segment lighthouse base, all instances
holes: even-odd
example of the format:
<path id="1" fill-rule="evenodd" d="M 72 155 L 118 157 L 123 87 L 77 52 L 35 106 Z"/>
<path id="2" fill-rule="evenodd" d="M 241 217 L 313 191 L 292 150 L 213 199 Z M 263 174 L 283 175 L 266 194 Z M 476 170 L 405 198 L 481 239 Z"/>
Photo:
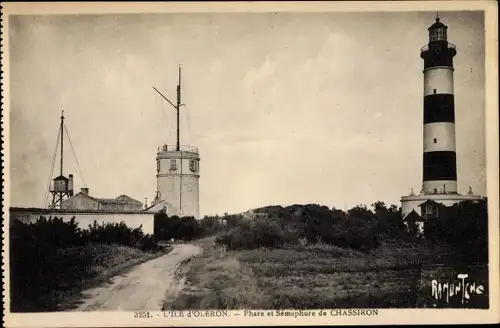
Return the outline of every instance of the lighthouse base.
<path id="1" fill-rule="evenodd" d="M 422 215 L 420 205 L 428 200 L 431 200 L 442 204 L 446 206 L 451 206 L 454 204 L 464 201 L 478 201 L 482 199 L 482 197 L 478 195 L 473 195 L 469 194 L 467 195 L 455 194 L 422 194 L 418 195 L 413 195 L 403 196 L 401 199 L 402 210 L 402 214 L 403 218 L 408 214 L 413 211 L 414 211 L 421 216 Z"/>

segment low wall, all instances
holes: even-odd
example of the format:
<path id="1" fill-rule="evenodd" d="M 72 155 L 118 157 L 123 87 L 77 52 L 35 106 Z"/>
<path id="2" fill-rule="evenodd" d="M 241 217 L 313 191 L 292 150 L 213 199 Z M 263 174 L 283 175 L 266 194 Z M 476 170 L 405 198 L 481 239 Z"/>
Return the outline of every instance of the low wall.
<path id="1" fill-rule="evenodd" d="M 57 210 L 18 208 L 11 208 L 9 211 L 10 219 L 18 220 L 25 223 L 34 222 L 43 215 L 45 218 L 54 217 L 62 218 L 65 221 L 70 221 L 73 216 L 81 229 L 87 229 L 89 225 L 93 225 L 96 220 L 98 224 L 105 223 L 117 223 L 124 222 L 129 228 L 137 228 L 142 225 L 143 232 L 147 234 L 153 234 L 154 222 L 154 214 L 145 212 L 115 212 L 93 211 Z"/>

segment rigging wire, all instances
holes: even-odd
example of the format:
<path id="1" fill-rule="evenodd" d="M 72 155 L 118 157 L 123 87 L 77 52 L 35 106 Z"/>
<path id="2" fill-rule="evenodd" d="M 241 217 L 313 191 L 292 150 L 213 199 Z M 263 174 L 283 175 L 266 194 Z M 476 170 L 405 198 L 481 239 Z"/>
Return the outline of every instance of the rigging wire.
<path id="1" fill-rule="evenodd" d="M 161 118 L 157 121 L 161 130 L 162 130 L 163 133 L 164 127 L 164 123 L 167 122 L 171 121 L 171 111 L 167 110 L 167 106 L 164 101 L 157 97 L 155 101 L 155 107 L 158 108 L 161 113 Z M 171 131 L 167 129 L 167 134 L 165 142 L 165 144 L 168 144 L 168 140 L 172 140 L 172 131 Z M 154 86 L 153 85 L 153 89 L 154 89 L 158 92 Z M 164 142 L 163 139 L 162 142 Z"/>
<path id="2" fill-rule="evenodd" d="M 86 182 L 85 182 L 82 170 L 80 166 L 72 143 L 67 129 L 66 124 L 64 124 L 64 131 L 65 131 L 69 141 L 72 152 L 79 170 L 80 175 L 85 188 L 87 187 Z"/>
<path id="3" fill-rule="evenodd" d="M 166 107 L 170 106 L 160 99 L 159 100 L 158 98 L 161 109 L 162 115 L 162 122 L 160 123 L 162 127 L 162 130 L 166 130 L 166 138 L 164 141 L 165 144 L 168 144 L 168 142 L 175 139 L 175 130 L 171 129 L 165 129 L 165 126 L 168 126 L 168 122 L 170 122 L 175 121 L 175 116 L 172 118 L 173 115 L 171 109 Z"/>
<path id="4" fill-rule="evenodd" d="M 52 179 L 54 171 L 56 158 L 57 156 L 57 150 L 58 150 L 61 133 L 61 129 L 60 127 L 58 133 L 57 138 L 56 145 L 54 153 L 52 162 L 52 166 L 48 180 L 48 182 L 45 197 L 45 206 L 47 207 L 49 204 L 49 198 L 50 186 Z"/>

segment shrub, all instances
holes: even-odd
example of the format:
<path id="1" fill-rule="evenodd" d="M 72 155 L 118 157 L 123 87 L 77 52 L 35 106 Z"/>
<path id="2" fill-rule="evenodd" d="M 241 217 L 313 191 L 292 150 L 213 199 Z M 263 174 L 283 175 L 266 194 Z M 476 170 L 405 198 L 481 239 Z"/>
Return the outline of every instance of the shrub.
<path id="1" fill-rule="evenodd" d="M 270 248 L 283 246 L 287 240 L 284 232 L 276 219 L 273 219 L 265 217 L 260 217 L 253 220 L 244 220 L 240 221 L 238 226 L 220 235 L 216 239 L 216 244 L 225 245 L 228 249 L 232 250 L 253 249 L 263 247 Z"/>
<path id="2" fill-rule="evenodd" d="M 77 286 L 85 279 L 91 277 L 95 274 L 92 268 L 102 265 L 99 250 L 94 244 L 117 244 L 130 247 L 134 247 L 143 251 L 156 251 L 156 245 L 151 235 L 145 235 L 142 231 L 142 227 L 130 229 L 124 223 L 98 225 L 96 221 L 86 230 L 81 230 L 73 217 L 68 223 L 57 217 L 40 217 L 36 222 L 26 224 L 16 220 L 11 220 L 10 227 L 10 274 L 11 292 L 11 301 L 12 311 L 34 311 L 54 309 L 57 304 L 51 304 L 54 300 L 48 297 L 49 293 Z"/>
<path id="3" fill-rule="evenodd" d="M 223 230 L 223 227 L 222 218 L 221 218 L 217 216 L 205 216 L 201 221 L 200 219 L 199 224 L 200 234 L 206 237 L 207 236 L 211 236 L 215 235 L 219 233 Z"/>
<path id="4" fill-rule="evenodd" d="M 488 200 L 484 199 L 478 202 L 465 201 L 455 204 L 452 206 L 441 210 L 438 218 L 427 220 L 424 226 L 424 236 L 433 243 L 440 244 L 448 244 L 454 246 L 459 252 L 463 260 L 475 262 L 486 262 L 488 259 L 488 224 L 487 201 Z"/>
<path id="5" fill-rule="evenodd" d="M 124 222 L 116 223 L 107 223 L 97 224 L 97 221 L 94 221 L 93 225 L 89 225 L 88 229 L 82 231 L 82 238 L 88 242 L 92 242 L 123 245 L 131 247 L 135 247 L 136 243 L 144 237 L 145 235 L 142 230 L 142 226 L 132 229 L 127 226 Z"/>
<path id="6" fill-rule="evenodd" d="M 255 210 L 256 213 L 267 214 L 267 216 L 258 216 L 252 220 L 232 216 L 224 232 L 219 234 L 216 242 L 225 246 L 229 249 L 252 249 L 262 247 L 281 247 L 285 245 L 298 247 L 301 242 L 315 243 L 322 242 L 364 251 L 368 251 L 380 245 L 379 228 L 383 227 L 389 234 L 396 236 L 395 230 L 400 229 L 395 222 L 399 217 L 399 211 L 395 206 L 387 209 L 383 203 L 377 203 L 377 215 L 370 211 L 366 207 L 358 206 L 349 211 L 351 217 L 347 216 L 345 212 L 334 208 L 331 210 L 325 206 L 320 206 L 315 204 L 301 205 L 293 205 L 288 207 L 272 206 Z M 391 219 L 384 227 L 379 221 L 387 218 Z"/>
<path id="7" fill-rule="evenodd" d="M 202 230 L 197 220 L 193 217 L 183 217 L 173 216 L 169 217 L 166 212 L 163 210 L 154 214 L 154 235 L 156 240 L 163 240 L 178 239 L 186 241 L 189 241 L 199 237 L 203 236 Z"/>
<path id="8" fill-rule="evenodd" d="M 158 250 L 158 247 L 155 241 L 153 236 L 148 234 L 148 235 L 143 236 L 136 244 L 136 248 L 137 248 L 145 252 L 148 251 L 154 251 Z"/>
<path id="9" fill-rule="evenodd" d="M 347 221 L 337 227 L 333 227 L 331 231 L 323 233 L 323 241 L 328 244 L 333 244 L 338 246 L 366 252 L 377 247 L 381 244 L 373 224 L 368 224 L 362 221 L 355 222 L 351 221 Z"/>
<path id="10" fill-rule="evenodd" d="M 10 226 L 10 275 L 11 291 L 11 302 L 13 311 L 24 310 L 28 303 L 39 295 L 43 295 L 57 288 L 62 282 L 71 283 L 79 273 L 89 267 L 92 262 L 92 253 L 82 251 L 67 257 L 61 250 L 67 247 L 84 244 L 74 219 L 63 223 L 62 219 L 54 218 L 46 219 L 42 217 L 35 223 L 25 224 L 16 220 L 12 220 Z"/>

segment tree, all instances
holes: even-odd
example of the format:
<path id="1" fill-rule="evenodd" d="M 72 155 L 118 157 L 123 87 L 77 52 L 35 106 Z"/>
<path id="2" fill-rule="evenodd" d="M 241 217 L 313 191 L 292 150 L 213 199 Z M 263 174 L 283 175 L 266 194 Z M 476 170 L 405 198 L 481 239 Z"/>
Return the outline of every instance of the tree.
<path id="1" fill-rule="evenodd" d="M 484 199 L 478 202 L 470 201 L 465 201 L 455 204 L 450 207 L 444 207 L 440 210 L 438 218 L 427 220 L 424 226 L 424 234 L 427 239 L 434 243 L 445 243 L 454 246 L 460 253 L 463 259 L 467 261 L 488 261 L 488 224 L 487 201 L 488 200 Z"/>
<path id="2" fill-rule="evenodd" d="M 199 222 L 200 234 L 201 234 L 205 236 L 211 236 L 216 234 L 222 231 L 223 227 L 222 223 L 222 219 L 217 216 L 206 216 Z"/>
<path id="3" fill-rule="evenodd" d="M 362 220 L 367 221 L 372 221 L 374 218 L 374 213 L 370 210 L 364 205 L 358 205 L 348 210 L 348 216 L 351 217 Z M 382 203 L 383 205 L 383 202 L 379 202 Z"/>
<path id="4" fill-rule="evenodd" d="M 154 235 L 157 240 L 168 240 L 173 238 L 188 241 L 198 237 L 202 236 L 202 233 L 199 222 L 193 217 L 185 217 L 171 216 L 170 218 L 164 210 L 154 214 Z"/>
<path id="5" fill-rule="evenodd" d="M 379 233 L 385 237 L 394 238 L 401 238 L 404 234 L 404 224 L 402 220 L 402 216 L 400 211 L 398 207 L 392 204 L 388 209 L 384 202 L 379 201 L 372 204 L 374 211 L 374 215 L 377 226 L 378 233 Z"/>
<path id="6" fill-rule="evenodd" d="M 424 227 L 424 237 L 433 244 L 438 244 L 442 242 L 442 233 L 441 220 L 437 218 L 430 218 L 425 222 Z"/>

